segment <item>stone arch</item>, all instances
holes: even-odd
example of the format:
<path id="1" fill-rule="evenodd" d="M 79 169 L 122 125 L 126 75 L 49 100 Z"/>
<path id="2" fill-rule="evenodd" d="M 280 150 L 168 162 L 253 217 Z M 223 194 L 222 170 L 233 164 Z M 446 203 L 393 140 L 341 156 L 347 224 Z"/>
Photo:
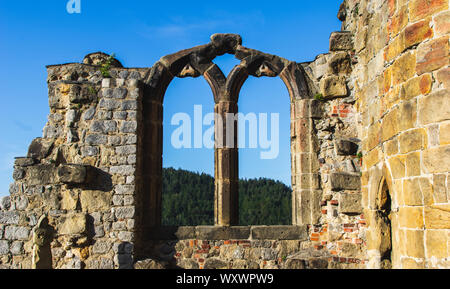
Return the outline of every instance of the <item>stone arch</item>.
<path id="1" fill-rule="evenodd" d="M 215 113 L 225 119 L 226 114 L 239 112 L 237 103 L 242 86 L 249 76 L 260 77 L 264 76 L 271 77 L 279 76 L 285 84 L 290 95 L 291 111 L 291 120 L 292 152 L 301 153 L 312 153 L 311 128 L 311 119 L 314 110 L 306 79 L 305 73 L 301 65 L 274 55 L 268 54 L 242 46 L 242 38 L 235 34 L 213 34 L 210 43 L 181 51 L 161 58 L 152 68 L 143 80 L 145 84 L 143 106 L 144 130 L 143 149 L 144 153 L 143 168 L 143 213 L 144 223 L 151 227 L 161 226 L 162 142 L 162 107 L 165 93 L 172 80 L 176 77 L 198 77 L 203 76 L 210 86 L 215 101 Z M 216 136 L 223 135 L 216 138 L 215 157 L 215 225 L 226 226 L 238 224 L 238 160 L 237 135 L 235 134 L 231 144 L 226 142 L 226 122 L 219 128 L 216 120 Z M 232 54 L 241 61 L 226 77 L 213 61 L 216 57 L 226 53 Z M 299 217 L 301 201 L 294 201 L 294 197 L 298 200 L 301 186 L 297 189 L 293 181 L 294 193 L 293 203 L 297 204 L 293 214 L 293 224 L 307 223 L 312 220 Z M 293 171 L 292 175 L 296 178 L 304 174 L 311 175 L 311 165 L 301 167 L 300 171 Z M 301 209 L 311 215 L 311 207 Z M 300 114 L 300 118 L 295 118 L 296 112 Z M 237 131 L 237 123 L 234 124 L 234 131 Z M 302 107 L 301 111 L 297 111 L 296 107 Z M 217 134 L 221 128 L 223 134 Z M 311 190 L 303 190 L 310 194 Z"/>

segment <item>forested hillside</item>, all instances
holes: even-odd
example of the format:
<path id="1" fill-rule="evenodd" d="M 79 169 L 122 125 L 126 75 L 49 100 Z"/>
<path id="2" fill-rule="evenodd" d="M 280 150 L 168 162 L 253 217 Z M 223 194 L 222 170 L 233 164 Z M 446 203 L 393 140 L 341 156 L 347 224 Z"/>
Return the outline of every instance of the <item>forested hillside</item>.
<path id="1" fill-rule="evenodd" d="M 213 225 L 214 215 L 214 178 L 206 174 L 200 174 L 182 170 L 178 170 L 171 168 L 163 169 L 163 225 L 182 225 L 186 226 L 197 225 Z M 241 180 L 239 188 L 239 205 L 240 225 L 287 225 L 291 223 L 291 189 L 281 182 L 263 178 L 258 179 Z"/>

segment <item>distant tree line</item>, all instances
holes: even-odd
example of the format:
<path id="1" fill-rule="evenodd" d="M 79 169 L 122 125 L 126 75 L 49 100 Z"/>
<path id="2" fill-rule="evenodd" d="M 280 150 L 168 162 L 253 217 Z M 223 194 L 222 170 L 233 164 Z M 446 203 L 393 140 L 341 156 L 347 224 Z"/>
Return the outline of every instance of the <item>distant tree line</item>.
<path id="1" fill-rule="evenodd" d="M 214 221 L 214 178 L 207 174 L 201 173 L 201 174 L 179 169 L 165 168 L 163 172 L 162 220 L 163 225 L 191 226 L 196 225 L 213 225 Z M 287 225 L 291 224 L 291 189 L 281 182 L 265 178 L 240 180 L 239 185 L 239 225 Z"/>

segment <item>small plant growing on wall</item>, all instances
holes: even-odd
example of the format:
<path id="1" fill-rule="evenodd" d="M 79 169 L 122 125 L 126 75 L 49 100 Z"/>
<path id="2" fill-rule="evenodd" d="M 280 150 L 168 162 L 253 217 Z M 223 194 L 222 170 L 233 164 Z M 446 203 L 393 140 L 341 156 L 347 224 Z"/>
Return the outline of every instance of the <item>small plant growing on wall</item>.
<path id="1" fill-rule="evenodd" d="M 358 152 L 356 156 L 358 159 L 360 167 L 361 165 L 362 167 L 362 159 L 363 157 L 362 152 Z"/>
<path id="2" fill-rule="evenodd" d="M 101 65 L 100 70 L 102 74 L 102 76 L 106 78 L 110 78 L 111 77 L 110 72 L 111 65 L 115 57 L 115 55 L 113 52 Z"/>
<path id="3" fill-rule="evenodd" d="M 317 93 L 316 95 L 315 93 L 314 99 L 321 101 L 325 101 L 325 100 L 322 94 L 321 93 Z"/>
<path id="4" fill-rule="evenodd" d="M 94 96 L 97 95 L 98 91 L 97 89 L 92 86 L 89 86 L 88 89 L 89 93 Z"/>

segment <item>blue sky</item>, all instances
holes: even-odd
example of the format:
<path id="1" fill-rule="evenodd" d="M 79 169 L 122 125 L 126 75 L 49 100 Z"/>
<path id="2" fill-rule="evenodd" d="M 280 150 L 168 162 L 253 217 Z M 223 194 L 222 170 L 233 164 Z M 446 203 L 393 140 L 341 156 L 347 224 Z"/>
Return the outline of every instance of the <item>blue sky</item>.
<path id="1" fill-rule="evenodd" d="M 342 0 L 292 1 L 145 1 L 81 0 L 81 14 L 67 14 L 66 9 L 67 0 L 48 0 L 44 1 L 0 1 L 0 51 L 2 66 L 0 70 L 0 97 L 4 111 L 0 115 L 0 195 L 7 193 L 12 174 L 14 157 L 26 155 L 27 149 L 32 139 L 41 136 L 49 112 L 48 103 L 45 65 L 82 61 L 84 55 L 96 51 L 113 52 L 126 67 L 149 67 L 164 55 L 209 42 L 209 35 L 216 33 L 239 33 L 243 38 L 243 45 L 299 62 L 312 61 L 317 54 L 327 52 L 329 35 L 333 31 L 340 30 L 340 22 L 336 16 Z M 259 160 L 259 150 L 240 150 L 240 175 L 245 178 L 268 177 L 280 180 L 290 185 L 289 108 L 289 98 L 286 88 L 279 78 L 251 79 L 242 87 L 239 110 L 244 113 L 252 112 L 280 113 L 280 156 L 274 160 Z M 193 79 L 176 79 L 168 89 L 165 102 L 165 123 L 169 124 L 172 113 L 179 112 L 193 113 L 194 104 L 202 104 L 205 113 L 214 109 L 210 89 L 203 78 Z M 189 170 L 213 173 L 213 151 L 205 149 L 189 150 L 174 150 L 166 140 L 164 150 L 164 166 L 182 167 Z M 239 62 L 232 57 L 224 55 L 215 61 L 226 73 Z M 169 139 L 174 127 L 165 126 L 165 140 Z"/>

